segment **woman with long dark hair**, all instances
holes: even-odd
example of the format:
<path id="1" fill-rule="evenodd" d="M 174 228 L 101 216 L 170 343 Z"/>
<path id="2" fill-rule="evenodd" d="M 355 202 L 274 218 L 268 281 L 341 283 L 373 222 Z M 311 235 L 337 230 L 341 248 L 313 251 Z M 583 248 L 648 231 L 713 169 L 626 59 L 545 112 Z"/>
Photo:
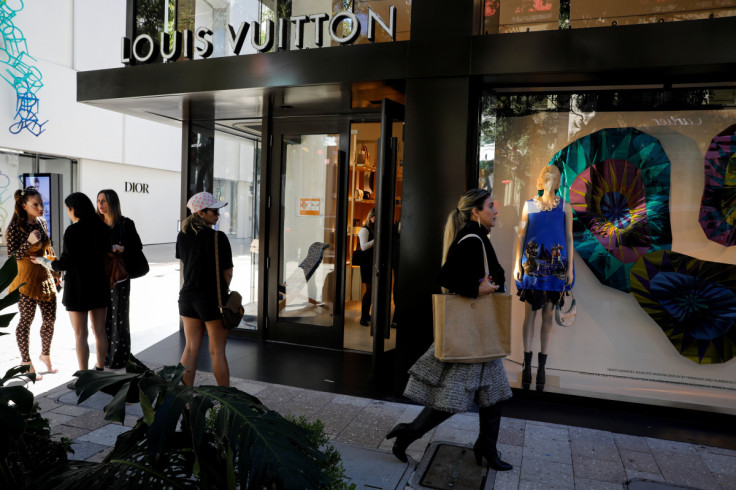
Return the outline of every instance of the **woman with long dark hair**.
<path id="1" fill-rule="evenodd" d="M 511 470 L 513 466 L 501 460 L 496 448 L 500 425 L 499 403 L 511 397 L 508 379 L 501 359 L 475 363 L 455 363 L 439 361 L 435 356 L 433 344 L 409 370 L 410 378 L 404 393 L 405 396 L 426 406 L 414 420 L 407 424 L 399 424 L 388 433 L 387 439 L 396 438 L 392 451 L 399 460 L 406 462 L 408 446 L 455 413 L 468 412 L 476 403 L 479 408 L 479 435 L 473 449 L 477 464 L 481 465 L 485 459 L 489 467 L 497 471 Z M 488 237 L 490 231 L 495 225 L 498 212 L 488 191 L 483 189 L 472 189 L 461 196 L 456 209 L 449 214 L 445 228 L 442 267 L 440 274 L 440 285 L 453 293 L 472 298 L 505 290 L 505 275 Z M 468 235 L 476 235 L 482 242 L 488 262 L 487 276 L 484 258 L 477 239 L 462 240 Z"/>
<path id="2" fill-rule="evenodd" d="M 113 285 L 110 291 L 111 305 L 107 310 L 105 326 L 108 340 L 108 352 L 105 364 L 108 368 L 115 369 L 125 367 L 131 352 L 129 313 L 130 303 L 130 278 Z M 111 230 L 112 246 L 111 252 L 123 254 L 124 259 L 128 254 L 142 251 L 142 243 L 132 220 L 122 215 L 119 197 L 113 189 L 103 189 L 97 195 L 97 214 Z"/>
<path id="3" fill-rule="evenodd" d="M 15 255 L 19 272 L 9 287 L 9 293 L 20 287 L 20 295 L 18 303 L 20 317 L 16 332 L 16 337 L 21 356 L 21 365 L 30 365 L 29 372 L 37 373 L 29 356 L 29 340 L 30 328 L 35 315 L 36 305 L 41 310 L 42 322 L 40 332 L 42 343 L 42 352 L 39 358 L 46 366 L 49 373 L 56 373 L 50 358 L 50 350 L 56 316 L 56 292 L 54 279 L 50 271 L 36 263 L 32 263 L 32 258 L 49 254 L 54 254 L 48 234 L 47 225 L 43 217 L 44 208 L 41 194 L 32 186 L 22 190 L 17 190 L 14 195 L 15 201 L 14 213 L 6 233 L 6 241 L 9 255 Z M 41 380 L 42 376 L 36 373 L 36 380 Z"/>
<path id="4" fill-rule="evenodd" d="M 110 302 L 109 283 L 105 270 L 105 257 L 111 246 L 110 229 L 100 220 L 90 199 L 84 193 L 76 192 L 66 197 L 65 203 L 69 217 L 73 223 L 65 230 L 63 241 L 63 251 L 61 257 L 54 261 L 40 257 L 33 259 L 37 262 L 54 271 L 66 271 L 62 302 L 68 311 L 75 334 L 77 358 L 80 370 L 87 370 L 89 361 L 88 328 L 88 316 L 91 323 L 96 345 L 96 370 L 103 370 L 108 347 L 105 325 L 106 309 Z"/>
<path id="5" fill-rule="evenodd" d="M 176 257 L 182 260 L 183 283 L 179 296 L 179 310 L 185 334 L 186 342 L 180 363 L 187 368 L 182 381 L 187 385 L 192 386 L 195 378 L 198 355 L 206 329 L 208 336 L 210 357 L 216 381 L 219 386 L 229 386 L 229 367 L 225 352 L 228 332 L 223 326 L 221 314 L 218 307 L 218 291 L 217 280 L 219 276 L 222 304 L 226 304 L 226 299 L 233 272 L 232 252 L 226 233 L 212 229 L 219 219 L 220 208 L 225 206 L 228 202 L 219 201 L 209 192 L 200 192 L 189 199 L 187 206 L 193 213 L 184 220 L 176 241 Z M 219 269 L 216 269 L 216 254 L 218 255 Z M 217 235 L 217 249 L 215 239 Z"/>

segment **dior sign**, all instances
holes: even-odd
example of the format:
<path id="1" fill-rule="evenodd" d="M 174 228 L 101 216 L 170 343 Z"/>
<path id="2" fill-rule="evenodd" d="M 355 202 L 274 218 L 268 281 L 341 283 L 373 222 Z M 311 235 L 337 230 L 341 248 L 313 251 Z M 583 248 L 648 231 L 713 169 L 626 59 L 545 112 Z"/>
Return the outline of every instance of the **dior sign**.
<path id="1" fill-rule="evenodd" d="M 125 181 L 125 192 L 142 193 L 149 193 L 149 185 L 145 183 L 140 183 Z"/>
<path id="2" fill-rule="evenodd" d="M 278 19 L 278 26 L 271 20 L 260 23 L 255 21 L 243 22 L 237 28 L 228 24 L 225 31 L 229 47 L 234 55 L 239 55 L 246 41 L 258 52 L 269 52 L 274 46 L 281 50 L 286 49 L 288 39 L 287 30 L 288 25 L 293 25 L 293 46 L 297 49 L 303 49 L 305 26 L 314 23 L 314 45 L 322 48 L 324 41 L 324 26 L 327 25 L 327 30 L 331 39 L 342 46 L 354 43 L 361 33 L 361 24 L 359 18 L 352 12 L 342 11 L 332 15 L 325 13 L 298 16 Z M 213 31 L 206 27 L 199 27 L 195 31 L 185 30 L 181 32 L 161 33 L 158 40 L 147 34 L 141 34 L 132 41 L 126 37 L 122 38 L 121 62 L 128 66 L 133 58 L 139 63 L 149 63 L 161 58 L 167 61 L 175 61 L 181 58 L 191 59 L 196 55 L 208 59 L 214 52 Z M 396 37 L 396 8 L 390 5 L 388 25 L 372 9 L 368 8 L 366 38 L 371 42 L 375 41 L 376 27 L 381 28 L 394 42 Z M 351 30 L 347 33 L 338 34 L 338 26 L 346 26 L 348 20 Z"/>

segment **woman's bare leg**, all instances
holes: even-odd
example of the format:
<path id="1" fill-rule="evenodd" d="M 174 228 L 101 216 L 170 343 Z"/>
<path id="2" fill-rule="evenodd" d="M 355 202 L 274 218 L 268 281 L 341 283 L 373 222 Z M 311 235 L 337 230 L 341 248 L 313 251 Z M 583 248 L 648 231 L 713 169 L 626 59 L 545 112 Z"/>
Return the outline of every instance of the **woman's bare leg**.
<path id="1" fill-rule="evenodd" d="M 96 347 L 96 354 L 97 358 L 95 367 L 103 368 L 107 357 L 108 347 L 108 341 L 105 327 L 106 311 L 106 307 L 89 310 L 89 315 L 95 337 Z"/>
<path id="2" fill-rule="evenodd" d="M 80 371 L 88 369 L 89 352 L 88 339 L 87 313 L 88 312 L 68 311 L 70 319 L 75 334 L 76 344 L 76 352 Z"/>
<path id="3" fill-rule="evenodd" d="M 541 346 L 540 351 L 543 355 L 548 353 L 549 342 L 553 325 L 555 305 L 549 302 L 544 305 L 542 312 L 542 318 L 540 334 L 540 342 Z"/>
<path id="4" fill-rule="evenodd" d="M 229 367 L 226 356 L 226 344 L 228 336 L 228 331 L 222 326 L 222 322 L 220 319 L 206 322 L 206 326 L 209 340 L 209 351 L 214 373 L 218 386 L 230 386 L 229 379 Z"/>
<path id="5" fill-rule="evenodd" d="M 537 311 L 532 310 L 530 302 L 525 302 L 525 316 L 523 322 L 523 344 L 524 352 L 531 352 L 533 343 L 534 333 L 534 325 L 536 318 Z"/>
<path id="6" fill-rule="evenodd" d="M 196 318 L 181 316 L 183 326 L 186 340 L 186 343 L 180 360 L 181 364 L 187 368 L 184 375 L 183 380 L 186 385 L 192 386 L 194 381 L 197 365 L 197 359 L 204 334 L 204 323 L 200 320 Z"/>

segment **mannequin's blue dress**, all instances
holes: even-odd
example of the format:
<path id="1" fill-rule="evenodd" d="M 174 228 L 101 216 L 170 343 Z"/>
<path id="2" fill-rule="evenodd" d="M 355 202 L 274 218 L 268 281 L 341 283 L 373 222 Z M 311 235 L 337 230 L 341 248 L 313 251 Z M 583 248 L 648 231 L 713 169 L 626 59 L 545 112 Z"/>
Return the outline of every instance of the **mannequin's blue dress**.
<path id="1" fill-rule="evenodd" d="M 564 200 L 560 199 L 556 207 L 548 211 L 542 211 L 533 198 L 527 201 L 528 223 L 525 241 L 522 251 L 522 262 L 523 275 L 521 281 L 515 281 L 521 301 L 530 302 L 533 310 L 539 309 L 547 302 L 559 303 L 561 292 L 571 289 L 574 284 L 574 270 L 573 274 L 573 284 L 566 286 L 566 273 L 568 265 L 568 256 L 565 232 L 565 225 Z"/>

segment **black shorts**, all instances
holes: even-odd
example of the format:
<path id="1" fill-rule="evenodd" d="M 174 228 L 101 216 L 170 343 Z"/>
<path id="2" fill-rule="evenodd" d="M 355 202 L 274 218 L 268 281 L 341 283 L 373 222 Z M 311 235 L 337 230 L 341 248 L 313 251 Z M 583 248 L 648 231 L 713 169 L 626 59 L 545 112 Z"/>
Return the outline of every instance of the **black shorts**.
<path id="1" fill-rule="evenodd" d="M 204 322 L 221 319 L 218 305 L 212 301 L 201 300 L 189 301 L 182 301 L 180 300 L 178 304 L 179 306 L 179 314 L 182 316 L 199 319 Z"/>

